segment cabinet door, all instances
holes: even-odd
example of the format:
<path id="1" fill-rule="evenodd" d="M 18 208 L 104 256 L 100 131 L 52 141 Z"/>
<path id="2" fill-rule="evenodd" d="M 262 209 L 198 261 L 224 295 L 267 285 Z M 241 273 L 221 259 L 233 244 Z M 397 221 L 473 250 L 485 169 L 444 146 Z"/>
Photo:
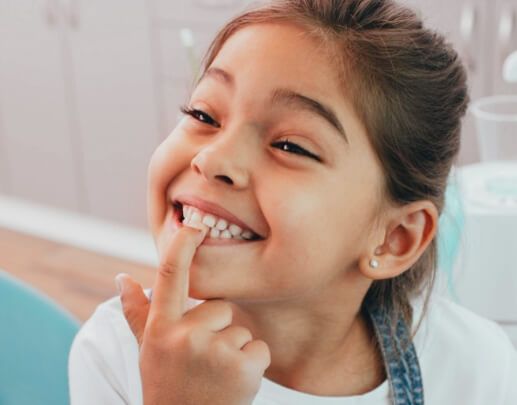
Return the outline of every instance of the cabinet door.
<path id="1" fill-rule="evenodd" d="M 487 63 L 486 55 L 491 46 L 489 37 L 492 27 L 493 6 L 486 0 L 465 0 L 461 1 L 441 0 L 403 0 L 403 2 L 415 10 L 419 11 L 425 25 L 436 29 L 450 40 L 462 58 L 467 69 L 469 92 L 472 100 L 488 95 L 491 91 L 491 84 L 489 78 L 492 73 L 491 63 Z M 467 164 L 479 161 L 479 154 L 473 118 L 468 112 L 466 118 L 463 122 L 461 148 L 459 155 L 459 165 Z"/>
<path id="2" fill-rule="evenodd" d="M 60 30 L 58 9 L 52 8 L 53 1 L 45 2 L 26 0 L 0 0 L 0 125 L 3 166 L 7 167 L 6 172 L 9 176 L 9 193 L 15 196 L 74 210 L 80 208 L 80 188 L 77 183 L 77 156 L 79 152 L 75 140 L 75 134 L 71 133 L 68 119 L 70 111 L 70 89 L 63 61 L 62 45 L 63 36 Z"/>
<path id="3" fill-rule="evenodd" d="M 187 51 L 181 43 L 180 37 L 180 33 L 182 25 L 178 23 L 163 24 L 157 33 L 160 39 L 161 63 L 163 73 L 161 75 L 163 85 L 159 87 L 163 93 L 163 99 L 166 107 L 164 116 L 165 124 L 165 131 L 162 135 L 164 139 L 176 125 L 181 117 L 179 106 L 188 103 L 190 94 L 193 89 L 194 81 L 194 74 L 192 65 L 187 55 Z M 216 27 L 209 31 L 205 25 L 196 22 L 187 22 L 188 26 L 194 37 L 194 53 L 198 62 L 198 64 L 216 33 Z"/>
<path id="4" fill-rule="evenodd" d="M 517 83 L 508 83 L 504 81 L 502 74 L 503 66 L 504 62 L 510 53 L 517 50 L 517 0 L 500 0 L 496 3 L 493 35 L 491 37 L 492 46 L 490 48 L 491 53 L 487 55 L 487 61 L 491 62 L 493 69 L 492 82 L 493 90 L 493 94 L 517 94 Z"/>
<path id="5" fill-rule="evenodd" d="M 2 120 L 1 105 L 0 108 L 0 194 L 10 194 L 10 188 L 9 169 L 7 159 L 6 141 L 5 143 L 2 127 Z"/>
<path id="6" fill-rule="evenodd" d="M 84 1 L 70 0 L 67 12 L 69 49 L 73 72 L 79 136 L 82 152 L 82 169 L 87 196 L 89 211 L 92 215 L 139 227 L 147 227 L 146 205 L 147 169 L 151 154 L 159 143 L 157 119 L 157 103 L 154 94 L 150 36 L 150 20 L 145 0 L 94 0 Z"/>
<path id="7" fill-rule="evenodd" d="M 180 118 L 179 109 L 180 105 L 188 102 L 188 97 L 192 89 L 193 79 L 192 67 L 186 49 L 182 43 L 180 33 L 183 28 L 191 29 L 194 41 L 194 52 L 199 62 L 216 34 L 230 18 L 248 8 L 262 4 L 265 0 L 153 0 L 154 7 L 152 17 L 156 28 L 153 32 L 153 40 L 158 46 L 158 53 L 156 59 L 159 81 L 159 91 L 163 106 L 161 118 L 161 138 L 165 138 L 175 126 Z"/>

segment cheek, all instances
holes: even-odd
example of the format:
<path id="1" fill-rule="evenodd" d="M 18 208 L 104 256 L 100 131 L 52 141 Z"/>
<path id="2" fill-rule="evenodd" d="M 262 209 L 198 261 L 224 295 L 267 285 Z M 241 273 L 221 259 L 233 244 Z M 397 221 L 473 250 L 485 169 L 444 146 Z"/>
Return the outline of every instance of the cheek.
<path id="1" fill-rule="evenodd" d="M 292 201 L 287 204 L 281 204 L 269 217 L 272 235 L 271 245 L 270 258 L 271 263 L 275 263 L 274 282 L 280 289 L 293 290 L 311 289 L 320 283 L 335 277 L 341 272 L 353 265 L 359 256 L 362 244 L 363 232 L 365 225 L 363 220 L 366 213 L 366 207 L 359 205 L 357 201 L 340 200 L 342 204 L 336 205 L 337 198 L 330 199 L 330 204 L 320 204 L 316 201 L 311 202 L 306 198 L 296 203 Z"/>
<path id="2" fill-rule="evenodd" d="M 270 251 L 272 263 L 278 263 L 280 269 L 288 270 L 276 272 L 278 276 L 286 279 L 277 281 L 287 284 L 297 283 L 293 277 L 302 282 L 306 273 L 310 273 L 320 266 L 327 258 L 337 255 L 330 242 L 337 243 L 329 233 L 329 222 L 325 215 L 318 215 L 316 211 L 307 207 L 303 207 L 301 203 L 292 203 L 275 210 L 274 214 L 268 218 L 271 229 Z"/>
<path id="3" fill-rule="evenodd" d="M 174 130 L 166 140 L 162 142 L 154 152 L 150 160 L 148 168 L 148 184 L 147 193 L 148 215 L 149 223 L 153 232 L 160 226 L 164 219 L 167 211 L 168 203 L 167 193 L 169 185 L 179 174 L 190 166 L 190 150 L 186 142 L 181 142 L 180 136 L 175 136 Z"/>

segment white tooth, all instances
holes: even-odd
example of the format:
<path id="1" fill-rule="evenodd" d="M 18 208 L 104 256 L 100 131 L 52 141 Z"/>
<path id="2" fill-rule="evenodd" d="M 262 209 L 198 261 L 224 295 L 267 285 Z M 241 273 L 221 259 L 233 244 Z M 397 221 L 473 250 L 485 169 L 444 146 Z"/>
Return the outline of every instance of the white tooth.
<path id="1" fill-rule="evenodd" d="M 225 229 L 227 230 L 222 231 L 221 235 L 220 236 L 221 238 L 228 239 L 232 237 L 232 236 L 229 230 Z"/>
<path id="2" fill-rule="evenodd" d="M 213 227 L 210 231 L 210 237 L 216 238 L 220 236 L 219 235 L 220 231 L 218 229 L 214 228 Z"/>
<path id="3" fill-rule="evenodd" d="M 205 215 L 202 221 L 204 224 L 210 227 L 214 227 L 215 223 L 216 223 L 216 219 L 214 216 L 210 215 Z"/>
<path id="4" fill-rule="evenodd" d="M 227 228 L 228 224 L 229 223 L 225 220 L 221 218 L 218 222 L 217 221 L 216 228 L 219 230 L 225 230 Z"/>
<path id="5" fill-rule="evenodd" d="M 241 231 L 242 233 L 242 228 L 237 225 L 233 224 L 232 223 L 229 227 L 229 229 L 230 233 L 234 236 L 240 235 Z"/>
<path id="6" fill-rule="evenodd" d="M 242 233 L 242 237 L 245 239 L 251 239 L 253 235 L 253 233 L 248 230 L 247 230 Z"/>
<path id="7" fill-rule="evenodd" d="M 202 224 L 200 220 L 200 215 L 197 213 L 192 211 L 188 211 L 190 212 L 187 212 L 187 217 L 183 222 L 184 225 L 187 226 L 202 230 L 206 230 L 208 229 L 206 226 Z"/>
<path id="8" fill-rule="evenodd" d="M 201 216 L 198 211 L 194 211 L 191 215 L 190 221 L 193 222 L 201 222 Z"/>

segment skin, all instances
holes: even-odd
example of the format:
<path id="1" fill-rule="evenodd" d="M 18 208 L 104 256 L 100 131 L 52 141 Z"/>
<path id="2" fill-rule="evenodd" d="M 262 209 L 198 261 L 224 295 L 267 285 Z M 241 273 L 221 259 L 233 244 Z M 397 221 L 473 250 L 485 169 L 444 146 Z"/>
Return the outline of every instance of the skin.
<path id="1" fill-rule="evenodd" d="M 149 168 L 148 210 L 150 226 L 158 249 L 160 266 L 153 292 L 153 303 L 148 302 L 139 285 L 128 277 L 119 278 L 124 313 L 140 345 L 140 365 L 145 403 L 202 403 L 250 404 L 264 376 L 282 385 L 316 395 L 360 395 L 378 386 L 386 378 L 381 357 L 374 344 L 370 325 L 359 313 L 360 304 L 373 280 L 394 277 L 407 270 L 418 259 L 435 234 L 438 216 L 435 206 L 425 199 L 403 206 L 390 205 L 380 192 L 383 173 L 365 130 L 340 85 L 329 55 L 299 27 L 287 24 L 256 24 L 239 30 L 227 40 L 211 65 L 224 70 L 233 76 L 233 86 L 214 74 L 204 78 L 193 92 L 189 105 L 209 115 L 185 116 L 154 153 Z M 225 207 L 266 238 L 259 242 L 224 247 L 201 245 L 195 230 L 185 227 L 173 232 L 169 223 L 172 212 L 171 197 L 180 193 L 194 194 Z M 275 88 L 288 88 L 332 107 L 346 132 L 348 142 L 322 117 L 290 105 L 273 105 L 267 100 Z M 274 145 L 287 139 L 321 158 L 321 162 Z M 187 312 L 184 299 L 186 295 L 207 301 Z M 379 263 L 378 269 L 368 266 L 374 256 Z"/>

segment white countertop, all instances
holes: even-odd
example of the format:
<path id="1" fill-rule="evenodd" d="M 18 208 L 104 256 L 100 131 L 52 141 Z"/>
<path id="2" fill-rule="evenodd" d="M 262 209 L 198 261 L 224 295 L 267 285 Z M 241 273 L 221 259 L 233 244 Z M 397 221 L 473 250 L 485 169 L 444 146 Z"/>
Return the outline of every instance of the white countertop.
<path id="1" fill-rule="evenodd" d="M 126 260 L 153 266 L 157 265 L 158 261 L 155 246 L 150 232 L 148 231 L 102 220 L 97 218 L 47 206 L 11 197 L 0 195 L 0 227 L 32 235 L 57 242 L 74 246 L 87 250 L 120 258 Z"/>

